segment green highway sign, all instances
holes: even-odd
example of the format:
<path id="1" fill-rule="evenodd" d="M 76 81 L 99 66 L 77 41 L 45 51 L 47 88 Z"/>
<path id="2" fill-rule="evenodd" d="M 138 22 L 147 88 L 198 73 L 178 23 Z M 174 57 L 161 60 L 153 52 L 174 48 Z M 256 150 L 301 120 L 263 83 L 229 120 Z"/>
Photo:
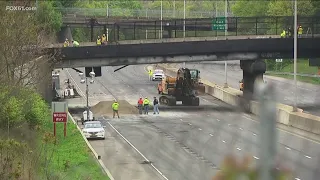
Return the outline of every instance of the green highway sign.
<path id="1" fill-rule="evenodd" d="M 226 27 L 226 18 L 224 17 L 216 17 L 218 18 L 214 18 L 212 22 L 212 30 L 222 30 L 224 31 Z"/>

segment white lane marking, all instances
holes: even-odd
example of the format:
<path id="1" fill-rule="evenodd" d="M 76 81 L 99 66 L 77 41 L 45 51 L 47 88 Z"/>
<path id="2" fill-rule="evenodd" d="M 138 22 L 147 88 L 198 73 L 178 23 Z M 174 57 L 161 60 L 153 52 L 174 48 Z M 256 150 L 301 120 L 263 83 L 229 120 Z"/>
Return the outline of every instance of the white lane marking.
<path id="1" fill-rule="evenodd" d="M 226 141 L 222 140 L 223 143 L 226 143 Z"/>
<path id="2" fill-rule="evenodd" d="M 209 117 L 211 115 L 208 114 L 207 116 Z"/>
<path id="3" fill-rule="evenodd" d="M 220 121 L 220 119 L 217 119 L 217 121 Z"/>
<path id="4" fill-rule="evenodd" d="M 298 137 L 305 140 L 309 141 L 316 144 L 320 145 L 320 142 L 312 140 L 313 139 L 309 139 L 305 137 L 301 136 L 297 134 L 292 133 L 283 129 L 277 127 L 277 131 L 278 130 L 285 133 L 289 134 L 293 136 Z M 247 119 L 256 123 L 260 123 L 259 122 L 246 116 L 247 115 L 243 115 L 241 116 Z"/>
<path id="5" fill-rule="evenodd" d="M 240 151 L 242 150 L 240 148 L 235 148 Z"/>
<path id="6" fill-rule="evenodd" d="M 203 101 L 208 102 L 209 102 L 209 101 L 203 98 L 201 98 Z"/>
<path id="7" fill-rule="evenodd" d="M 210 133 L 209 135 L 212 136 L 214 135 Z"/>
<path id="8" fill-rule="evenodd" d="M 285 147 L 287 150 L 291 150 L 289 147 Z"/>
<path id="9" fill-rule="evenodd" d="M 181 118 L 180 121 L 183 121 Z"/>
<path id="10" fill-rule="evenodd" d="M 240 128 L 238 129 L 242 130 L 244 129 Z"/>
<path id="11" fill-rule="evenodd" d="M 189 123 L 187 124 L 191 126 L 193 124 Z"/>
<path id="12" fill-rule="evenodd" d="M 305 156 L 306 158 L 311 159 L 311 157 L 306 155 Z"/>
<path id="13" fill-rule="evenodd" d="M 299 178 L 295 178 L 295 180 L 302 180 Z"/>
<path id="14" fill-rule="evenodd" d="M 228 126 L 231 126 L 231 124 L 228 124 Z"/>
<path id="15" fill-rule="evenodd" d="M 147 159 L 136 147 L 121 134 L 110 122 L 107 122 L 114 131 L 116 131 L 116 133 L 122 137 L 132 148 L 136 151 L 151 165 L 165 180 L 169 180 L 161 171 L 154 166 L 152 162 Z"/>
<path id="16" fill-rule="evenodd" d="M 256 122 L 258 122 L 245 115 L 243 115 L 241 116 L 251 121 Z"/>
<path id="17" fill-rule="evenodd" d="M 199 128 L 200 131 L 203 129 Z"/>
<path id="18" fill-rule="evenodd" d="M 254 132 L 253 135 L 253 136 L 257 136 Z"/>
<path id="19" fill-rule="evenodd" d="M 259 158 L 255 156 L 252 156 L 256 159 L 259 160 Z"/>

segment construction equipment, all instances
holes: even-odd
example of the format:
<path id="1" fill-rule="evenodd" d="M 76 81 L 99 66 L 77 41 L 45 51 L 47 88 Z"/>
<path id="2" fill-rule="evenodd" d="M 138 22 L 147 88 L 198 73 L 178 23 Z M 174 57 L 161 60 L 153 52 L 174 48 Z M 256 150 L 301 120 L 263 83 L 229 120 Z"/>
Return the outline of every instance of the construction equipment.
<path id="1" fill-rule="evenodd" d="M 177 77 L 172 77 L 166 76 L 166 77 L 162 79 L 161 83 L 158 84 L 158 93 L 162 95 L 159 99 L 160 104 L 168 105 L 171 106 L 175 106 L 177 101 L 182 101 L 182 104 L 188 106 L 199 106 L 199 97 L 197 97 L 199 91 L 200 92 L 204 92 L 205 87 L 204 86 L 200 81 L 200 71 L 196 69 L 180 68 L 177 73 Z"/>

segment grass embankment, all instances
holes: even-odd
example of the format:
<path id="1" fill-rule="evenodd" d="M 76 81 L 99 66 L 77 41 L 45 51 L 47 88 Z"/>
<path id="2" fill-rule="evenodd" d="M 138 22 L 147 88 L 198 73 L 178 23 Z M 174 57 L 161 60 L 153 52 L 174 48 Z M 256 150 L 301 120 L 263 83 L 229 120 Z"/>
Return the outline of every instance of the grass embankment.
<path id="1" fill-rule="evenodd" d="M 285 74 L 275 74 L 278 73 L 294 73 L 294 65 L 295 64 L 291 63 L 280 69 L 280 64 L 278 64 L 278 70 L 276 70 L 270 71 L 264 74 L 274 76 L 293 80 L 294 76 L 291 74 L 283 75 Z M 307 60 L 298 60 L 297 63 L 297 73 L 300 74 L 307 74 L 314 75 L 318 74 L 318 67 L 315 67 L 309 66 L 309 61 Z M 319 85 L 320 83 L 320 78 L 318 77 L 309 77 L 298 75 L 297 76 L 297 80 L 303 82 Z"/>
<path id="2" fill-rule="evenodd" d="M 51 177 L 57 177 L 57 179 L 78 180 L 96 180 L 100 179 L 107 180 L 110 178 L 106 175 L 105 175 L 100 166 L 95 159 L 91 151 L 87 146 L 76 126 L 69 118 L 69 122 L 67 125 L 67 135 L 65 139 L 63 132 L 63 123 L 57 123 L 56 131 L 56 143 L 49 144 L 46 148 L 47 152 L 45 156 L 49 158 L 52 157 L 52 159 L 49 165 L 53 172 L 49 172 Z M 49 132 L 53 134 L 53 124 L 50 116 L 47 123 L 43 126 L 42 136 Z M 47 176 L 48 173 L 42 171 L 41 175 Z M 38 140 L 43 141 L 43 138 Z"/>

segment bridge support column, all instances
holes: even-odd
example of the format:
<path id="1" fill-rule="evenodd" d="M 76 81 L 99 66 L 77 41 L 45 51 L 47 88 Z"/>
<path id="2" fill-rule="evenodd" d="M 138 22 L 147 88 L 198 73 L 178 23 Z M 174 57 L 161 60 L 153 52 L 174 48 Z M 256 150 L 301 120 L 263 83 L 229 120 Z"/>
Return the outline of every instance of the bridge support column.
<path id="1" fill-rule="evenodd" d="M 248 103 L 255 97 L 253 95 L 254 91 L 254 83 L 257 81 L 263 81 L 263 74 L 265 73 L 266 69 L 266 65 L 264 61 L 262 60 L 254 60 L 250 61 L 246 60 L 240 60 L 240 66 L 243 71 L 243 85 L 244 83 L 243 92 L 243 98 L 244 102 L 246 105 L 242 106 L 247 110 L 249 110 L 250 107 Z"/>

